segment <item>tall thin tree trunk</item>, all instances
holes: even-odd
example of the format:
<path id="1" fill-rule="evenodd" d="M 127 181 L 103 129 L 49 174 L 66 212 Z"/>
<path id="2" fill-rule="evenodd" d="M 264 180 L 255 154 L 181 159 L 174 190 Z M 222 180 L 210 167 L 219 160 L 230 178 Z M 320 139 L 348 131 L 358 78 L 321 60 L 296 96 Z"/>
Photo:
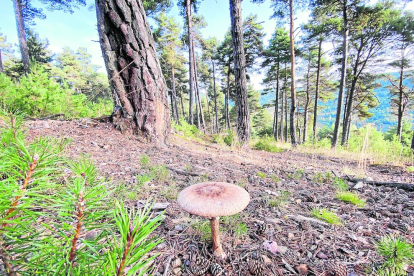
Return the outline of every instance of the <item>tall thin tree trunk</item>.
<path id="1" fill-rule="evenodd" d="M 203 128 L 203 132 L 205 133 L 206 131 L 206 127 L 204 117 L 203 110 L 201 102 L 199 87 L 198 82 L 198 78 L 197 65 L 194 53 L 194 43 L 192 46 L 193 48 L 193 52 L 192 50 L 193 55 L 194 73 L 194 78 L 195 76 L 194 82 L 195 80 L 195 85 L 197 93 L 196 92 L 197 97 L 196 101 L 198 102 L 199 110 L 201 121 L 202 122 L 200 122 Z"/>
<path id="2" fill-rule="evenodd" d="M 21 0 L 13 0 L 15 16 L 18 34 L 19 43 L 22 60 L 24 71 L 27 74 L 30 70 L 30 60 L 27 46 L 25 29 L 24 24 L 23 15 L 22 4 Z"/>
<path id="3" fill-rule="evenodd" d="M 284 94 L 286 93 L 285 88 L 285 83 L 281 90 L 281 111 L 280 128 L 280 138 L 283 143 L 284 141 Z"/>
<path id="4" fill-rule="evenodd" d="M 141 0 L 127 2 L 120 0 L 115 2 L 111 0 L 96 0 L 96 6 L 100 43 L 109 79 L 111 79 L 111 86 L 114 97 L 121 106 L 116 108 L 116 116 L 114 116 L 114 125 L 122 130 L 129 129 L 145 136 L 150 140 L 163 144 L 169 135 L 171 123 L 166 92 L 167 88 L 156 52 L 154 39 L 149 26 L 143 5 Z"/>
<path id="5" fill-rule="evenodd" d="M 290 121 L 290 130 L 291 142 L 294 147 L 297 145 L 296 134 L 295 118 L 296 102 L 295 79 L 295 63 L 294 40 L 294 14 L 293 1 L 295 0 L 290 0 L 289 2 L 290 16 L 290 40 L 291 62 L 291 98 Z"/>
<path id="6" fill-rule="evenodd" d="M 404 93 L 403 88 L 404 68 L 404 63 L 403 65 L 404 57 L 404 51 L 402 56 L 401 63 L 399 80 L 399 89 L 398 108 L 398 112 L 397 117 L 398 115 L 397 131 L 397 135 L 399 139 L 400 142 L 402 138 L 403 116 L 404 114 L 403 105 L 403 95 Z"/>
<path id="7" fill-rule="evenodd" d="M 2 59 L 2 55 L 1 50 L 0 48 L 0 73 L 3 73 L 4 71 L 3 63 Z"/>
<path id="8" fill-rule="evenodd" d="M 285 127 L 285 141 L 288 142 L 288 136 L 289 132 L 288 125 L 289 125 L 288 120 L 288 99 L 287 90 L 287 86 L 284 88 L 286 89 L 284 94 L 285 98 Z M 287 74 L 285 77 L 285 81 L 287 84 Z"/>
<path id="9" fill-rule="evenodd" d="M 177 100 L 176 92 L 175 81 L 175 71 L 173 66 L 172 69 L 172 100 L 173 118 L 177 123 L 178 119 L 178 115 Z"/>
<path id="10" fill-rule="evenodd" d="M 303 143 L 305 143 L 307 138 L 308 120 L 308 112 L 310 101 L 309 83 L 310 73 L 310 65 L 311 59 L 309 56 L 307 75 L 306 94 L 306 99 L 304 109 L 304 113 L 303 138 Z"/>
<path id="11" fill-rule="evenodd" d="M 184 107 L 183 98 L 182 93 L 183 95 L 183 91 L 181 91 L 180 94 L 181 112 L 183 118 L 184 117 L 186 116 Z"/>
<path id="12" fill-rule="evenodd" d="M 215 121 L 215 132 L 218 133 L 219 133 L 218 113 L 217 108 L 217 97 L 216 90 L 215 73 L 215 65 L 213 61 L 210 62 L 212 62 L 213 72 L 213 78 L 214 96 L 214 103 Z"/>
<path id="13" fill-rule="evenodd" d="M 235 76 L 236 92 L 237 122 L 237 132 L 239 140 L 245 147 L 249 147 L 250 129 L 250 114 L 248 102 L 248 96 L 246 83 L 245 60 L 243 37 L 243 26 L 241 10 L 241 0 L 230 0 L 230 8 L 231 26 L 233 47 L 234 67 L 233 71 Z"/>
<path id="14" fill-rule="evenodd" d="M 338 95 L 338 99 L 334 131 L 331 143 L 331 147 L 334 148 L 336 147 L 339 136 L 340 123 L 342 111 L 343 96 L 346 85 L 346 80 L 348 52 L 348 36 L 349 32 L 348 28 L 347 7 L 347 0 L 343 0 L 343 20 L 344 24 L 343 31 L 343 52 L 342 59 L 341 74 L 340 85 Z"/>
<path id="15" fill-rule="evenodd" d="M 414 129 L 413 131 L 413 135 L 411 144 L 411 148 L 414 152 Z"/>
<path id="16" fill-rule="evenodd" d="M 227 85 L 226 96 L 226 100 L 225 107 L 226 105 L 225 112 L 225 121 L 227 129 L 231 130 L 230 126 L 230 122 L 229 107 L 230 88 L 230 64 L 228 65 L 227 80 Z"/>
<path id="17" fill-rule="evenodd" d="M 279 138 L 278 135 L 278 118 L 279 100 L 279 61 L 277 65 L 277 70 L 276 75 L 277 73 L 276 80 L 276 85 L 275 102 L 275 106 L 274 123 L 274 137 L 277 142 Z"/>
<path id="18" fill-rule="evenodd" d="M 189 118 L 188 122 L 191 124 L 194 124 L 193 103 L 194 80 L 194 76 L 193 55 L 192 50 L 193 52 L 192 43 L 193 45 L 192 29 L 192 25 L 191 4 L 191 0 L 186 0 L 187 20 L 188 45 L 189 51 L 189 75 L 190 73 L 189 80 Z"/>
<path id="19" fill-rule="evenodd" d="M 317 71 L 316 86 L 314 104 L 314 109 L 313 128 L 313 140 L 315 144 L 316 142 L 316 128 L 317 124 L 318 106 L 319 95 L 320 77 L 321 64 L 322 48 L 322 39 L 321 37 L 319 41 L 318 54 L 318 62 Z"/>

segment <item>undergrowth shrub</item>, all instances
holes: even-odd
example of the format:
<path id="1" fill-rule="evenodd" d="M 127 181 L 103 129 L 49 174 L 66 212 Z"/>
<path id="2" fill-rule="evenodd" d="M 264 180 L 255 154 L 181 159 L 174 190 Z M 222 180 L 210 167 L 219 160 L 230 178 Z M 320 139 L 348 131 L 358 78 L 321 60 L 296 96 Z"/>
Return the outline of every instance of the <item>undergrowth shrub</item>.
<path id="1" fill-rule="evenodd" d="M 365 202 L 363 199 L 359 198 L 359 195 L 355 193 L 348 191 L 338 191 L 336 194 L 336 198 L 339 200 L 355 205 L 359 207 L 363 207 L 365 206 Z"/>
<path id="2" fill-rule="evenodd" d="M 285 149 L 278 148 L 277 143 L 272 136 L 266 136 L 261 138 L 254 144 L 254 146 L 253 147 L 258 150 L 263 150 L 269 152 L 283 152 L 284 150 Z"/>
<path id="3" fill-rule="evenodd" d="M 179 123 L 172 122 L 172 126 L 176 131 L 181 132 L 184 136 L 186 138 L 199 138 L 202 134 L 200 130 L 194 125 L 189 124 L 185 119 L 186 118 L 180 118 L 178 122 Z"/>
<path id="4" fill-rule="evenodd" d="M 98 177 L 96 168 L 92 162 L 85 158 L 75 161 L 68 161 L 62 156 L 67 141 L 47 138 L 38 138 L 28 144 L 24 143 L 24 134 L 21 130 L 22 116 L 9 115 L 3 119 L 8 123 L 8 127 L 0 129 L 2 145 L 0 149 L 0 205 L 2 211 L 0 217 L 0 253 L 7 275 L 56 275 L 135 275 L 139 270 L 141 275 L 147 271 L 149 262 L 155 257 L 147 258 L 147 253 L 159 243 L 159 239 L 149 237 L 161 221 L 161 216 L 152 217 L 150 213 L 151 207 L 149 203 L 142 209 L 125 208 L 122 203 L 109 199 L 105 181 Z"/>
<path id="5" fill-rule="evenodd" d="M 315 217 L 326 222 L 334 225 L 338 225 L 342 224 L 342 222 L 340 218 L 333 212 L 323 208 L 317 208 L 312 210 L 311 214 Z"/>
<path id="6" fill-rule="evenodd" d="M 79 117 L 93 117 L 100 116 L 104 114 L 110 114 L 114 105 L 110 99 L 101 99 L 96 102 L 91 102 L 87 100 L 87 95 L 80 93 L 76 93 L 65 84 L 59 84 L 49 76 L 44 67 L 34 64 L 31 68 L 31 72 L 21 77 L 18 82 L 13 81 L 5 74 L 0 74 L 0 104 L 3 109 L 12 110 L 18 110 L 31 117 L 43 117 L 48 115 L 62 113 L 68 118 Z"/>

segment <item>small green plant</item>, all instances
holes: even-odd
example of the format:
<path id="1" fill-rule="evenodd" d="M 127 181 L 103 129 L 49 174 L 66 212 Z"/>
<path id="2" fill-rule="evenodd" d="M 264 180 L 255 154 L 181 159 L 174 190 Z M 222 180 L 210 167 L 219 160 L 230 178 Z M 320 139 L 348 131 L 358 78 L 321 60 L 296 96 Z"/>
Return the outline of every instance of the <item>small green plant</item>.
<path id="1" fill-rule="evenodd" d="M 140 156 L 140 162 L 143 167 L 145 167 L 149 165 L 150 164 L 150 160 L 149 156 L 148 156 L 144 154 Z"/>
<path id="2" fill-rule="evenodd" d="M 208 181 L 208 175 L 209 174 L 205 173 L 200 176 L 200 180 L 201 182 L 205 182 Z"/>
<path id="3" fill-rule="evenodd" d="M 280 182 L 280 178 L 274 174 L 271 174 L 270 177 L 272 181 L 276 183 Z"/>
<path id="4" fill-rule="evenodd" d="M 202 137 L 202 133 L 198 130 L 196 126 L 194 125 L 189 124 L 184 118 L 180 118 L 178 123 L 176 123 L 172 122 L 172 127 L 177 131 L 182 133 L 185 139 L 186 138 L 191 138 L 197 140 L 198 140 L 201 135 Z"/>
<path id="5" fill-rule="evenodd" d="M 220 133 L 215 133 L 217 134 L 213 134 L 212 137 L 212 142 L 220 145 L 225 145 L 224 138 L 222 134 Z"/>
<path id="6" fill-rule="evenodd" d="M 246 178 L 243 178 L 239 179 L 236 183 L 236 185 L 241 186 L 239 187 L 245 188 L 247 184 L 247 180 Z"/>
<path id="7" fill-rule="evenodd" d="M 190 227 L 200 234 L 202 240 L 205 241 L 211 240 L 212 237 L 211 232 L 211 227 L 209 221 L 204 219 L 204 220 L 195 219 L 190 225 Z M 223 229 L 221 229 L 221 232 L 223 232 Z"/>
<path id="8" fill-rule="evenodd" d="M 332 174 L 330 172 L 326 172 L 325 175 L 325 182 L 328 183 L 332 181 Z"/>
<path id="9" fill-rule="evenodd" d="M 311 213 L 313 216 L 317 218 L 333 225 L 338 225 L 342 224 L 342 222 L 339 217 L 335 213 L 323 208 L 315 208 L 317 209 L 313 209 Z"/>
<path id="10" fill-rule="evenodd" d="M 325 182 L 323 181 L 325 180 L 323 174 L 319 172 L 313 176 L 313 181 L 319 183 Z"/>
<path id="11" fill-rule="evenodd" d="M 382 268 L 381 275 L 405 275 L 404 266 L 410 265 L 414 263 L 413 245 L 406 241 L 403 237 L 395 236 L 384 236 L 381 240 L 377 245 L 377 249 L 379 254 L 384 257 L 384 262 Z"/>
<path id="12" fill-rule="evenodd" d="M 276 153 L 285 151 L 286 150 L 277 147 L 277 144 L 273 137 L 264 137 L 262 138 L 254 144 L 253 148 L 258 149 L 256 150 L 261 150 L 269 152 Z"/>
<path id="13" fill-rule="evenodd" d="M 266 174 L 262 172 L 257 172 L 257 176 L 261 178 L 266 178 Z"/>
<path id="14" fill-rule="evenodd" d="M 335 177 L 332 183 L 336 190 L 337 189 L 339 191 L 345 191 L 349 189 L 349 186 L 346 182 L 346 181 L 341 178 L 337 177 Z"/>
<path id="15" fill-rule="evenodd" d="M 336 195 L 336 198 L 339 200 L 355 205 L 359 207 L 363 207 L 365 206 L 365 202 L 364 200 L 359 198 L 358 194 L 352 192 L 346 191 L 338 191 Z"/>
<path id="16" fill-rule="evenodd" d="M 153 176 L 149 174 L 140 174 L 142 175 L 137 175 L 137 186 L 141 187 L 149 182 L 153 179 Z"/>
<path id="17" fill-rule="evenodd" d="M 167 168 L 163 165 L 155 165 L 150 168 L 150 174 L 155 181 L 160 182 L 167 182 L 170 178 L 170 174 Z"/>
<path id="18" fill-rule="evenodd" d="M 220 218 L 220 223 L 221 223 L 223 227 L 222 228 L 227 232 L 231 232 L 232 234 L 233 232 L 236 237 L 241 238 L 246 235 L 248 230 L 247 226 L 243 221 L 242 223 L 242 218 L 240 214 L 234 214 L 236 215 L 228 216 Z"/>
<path id="19" fill-rule="evenodd" d="M 178 191 L 176 185 L 174 184 L 170 184 L 172 185 L 164 185 L 160 192 L 160 194 L 166 198 L 168 200 L 174 200 L 176 199 L 178 195 Z"/>
<path id="20" fill-rule="evenodd" d="M 414 172 L 414 166 L 409 166 L 406 168 L 406 172 L 410 173 L 413 172 Z"/>
<path id="21" fill-rule="evenodd" d="M 304 175 L 304 170 L 302 169 L 297 169 L 294 174 L 293 177 L 295 179 L 299 179 L 303 177 Z"/>
<path id="22" fill-rule="evenodd" d="M 228 130 L 226 135 L 223 140 L 226 145 L 230 146 L 234 146 L 236 144 L 238 140 L 237 135 L 234 131 Z"/>
<path id="23" fill-rule="evenodd" d="M 274 196 L 268 200 L 268 203 L 270 207 L 273 207 L 278 208 L 282 206 L 287 202 L 290 195 L 290 192 L 286 190 L 281 190 L 280 193 L 280 195 L 276 196 Z"/>

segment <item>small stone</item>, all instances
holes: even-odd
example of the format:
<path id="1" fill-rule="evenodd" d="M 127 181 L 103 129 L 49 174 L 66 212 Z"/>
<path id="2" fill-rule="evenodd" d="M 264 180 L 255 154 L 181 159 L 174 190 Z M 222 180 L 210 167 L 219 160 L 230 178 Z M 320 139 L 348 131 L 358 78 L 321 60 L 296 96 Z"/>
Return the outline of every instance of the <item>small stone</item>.
<path id="1" fill-rule="evenodd" d="M 283 254 L 289 249 L 285 246 L 278 246 L 278 252 L 281 254 Z"/>
<path id="2" fill-rule="evenodd" d="M 297 272 L 298 270 L 299 275 L 308 275 L 308 269 L 306 264 L 300 264 L 300 265 L 296 267 Z"/>
<path id="3" fill-rule="evenodd" d="M 322 252 L 318 252 L 317 257 L 321 259 L 328 259 L 328 257 Z"/>
<path id="4" fill-rule="evenodd" d="M 156 246 L 157 249 L 160 250 L 164 249 L 166 247 L 166 243 L 164 242 L 165 243 L 161 243 Z"/>
<path id="5" fill-rule="evenodd" d="M 181 275 L 181 268 L 179 267 L 175 268 L 174 268 L 172 272 L 174 276 L 175 275 Z"/>
<path id="6" fill-rule="evenodd" d="M 360 189 L 364 187 L 366 185 L 361 181 L 360 181 L 356 183 L 357 184 L 353 186 L 352 189 Z"/>
<path id="7" fill-rule="evenodd" d="M 183 231 L 183 227 L 180 225 L 176 225 L 174 228 L 174 230 L 179 231 L 179 232 Z"/>
<path id="8" fill-rule="evenodd" d="M 301 199 L 297 199 L 296 202 L 298 204 L 299 204 L 303 201 Z"/>
<path id="9" fill-rule="evenodd" d="M 292 233 L 288 233 L 288 239 L 290 240 L 294 238 L 294 234 Z"/>
<path id="10" fill-rule="evenodd" d="M 180 267 L 182 263 L 180 258 L 177 258 L 173 260 L 171 266 L 172 264 L 173 269 L 174 268 Z"/>
<path id="11" fill-rule="evenodd" d="M 265 255 L 261 255 L 262 259 L 265 264 L 269 264 L 273 262 L 269 259 L 271 258 L 269 258 Z"/>

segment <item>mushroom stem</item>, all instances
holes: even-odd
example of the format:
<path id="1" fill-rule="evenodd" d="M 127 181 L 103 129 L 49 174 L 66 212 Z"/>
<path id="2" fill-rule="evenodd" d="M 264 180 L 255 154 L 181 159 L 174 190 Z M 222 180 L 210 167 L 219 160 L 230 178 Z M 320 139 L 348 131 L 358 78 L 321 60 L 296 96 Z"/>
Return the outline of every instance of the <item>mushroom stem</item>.
<path id="1" fill-rule="evenodd" d="M 210 219 L 211 228 L 213 243 L 213 254 L 217 257 L 219 257 L 224 259 L 226 256 L 222 248 L 221 242 L 220 241 L 219 222 L 219 217 L 212 217 L 214 218 Z"/>

